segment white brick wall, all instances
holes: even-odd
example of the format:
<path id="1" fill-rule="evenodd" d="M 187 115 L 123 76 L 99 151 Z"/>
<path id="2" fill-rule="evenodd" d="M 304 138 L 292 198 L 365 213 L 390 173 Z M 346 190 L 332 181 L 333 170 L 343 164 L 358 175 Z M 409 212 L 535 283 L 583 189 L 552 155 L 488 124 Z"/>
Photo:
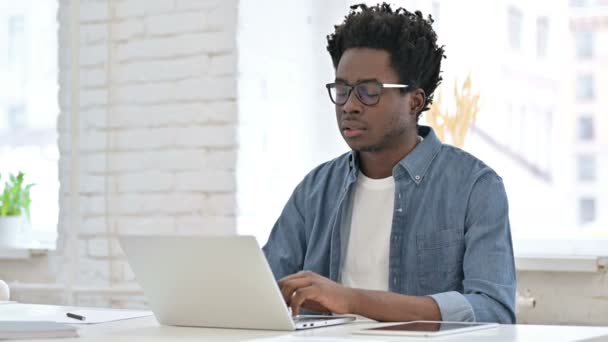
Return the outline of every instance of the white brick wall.
<path id="1" fill-rule="evenodd" d="M 141 296 L 118 295 L 109 291 L 86 291 L 87 287 L 115 288 L 134 284 L 134 277 L 125 260 L 117 240 L 117 234 L 223 234 L 236 232 L 236 131 L 237 127 L 236 50 L 237 0 L 198 0 L 194 1 L 162 0 L 80 0 L 79 86 L 80 108 L 78 113 L 80 142 L 78 146 L 71 146 L 70 97 L 75 95 L 71 78 L 70 19 L 72 1 L 61 0 L 59 12 L 60 116 L 58 120 L 60 153 L 61 207 L 59 232 L 60 250 L 49 258 L 52 269 L 61 271 L 45 280 L 32 276 L 32 282 L 55 282 L 59 285 L 84 290 L 53 298 L 57 302 L 90 305 L 143 307 L 146 303 Z M 79 176 L 79 212 L 71 207 L 71 179 L 77 172 Z M 15 293 L 20 300 L 42 302 L 39 291 L 24 290 Z M 72 147 L 79 151 L 79 170 L 71 170 Z M 69 226 L 72 215 L 77 215 L 75 231 Z M 78 261 L 70 258 L 73 248 L 77 249 Z M 61 284 L 70 278 L 74 274 L 73 284 Z M 73 244 L 71 232 L 77 234 Z"/>

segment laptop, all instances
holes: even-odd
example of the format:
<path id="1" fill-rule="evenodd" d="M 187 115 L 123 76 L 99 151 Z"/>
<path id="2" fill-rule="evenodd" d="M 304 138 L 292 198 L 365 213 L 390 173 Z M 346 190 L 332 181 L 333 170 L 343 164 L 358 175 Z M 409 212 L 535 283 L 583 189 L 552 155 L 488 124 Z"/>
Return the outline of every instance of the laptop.
<path id="1" fill-rule="evenodd" d="M 138 282 L 142 287 L 151 309 L 160 323 L 165 325 L 199 327 L 255 329 L 292 331 L 341 324 L 355 320 L 354 316 L 303 315 L 296 317 L 292 317 L 279 289 L 275 279 L 263 253 L 253 236 L 140 236 L 130 235 L 120 237 L 120 243 Z"/>

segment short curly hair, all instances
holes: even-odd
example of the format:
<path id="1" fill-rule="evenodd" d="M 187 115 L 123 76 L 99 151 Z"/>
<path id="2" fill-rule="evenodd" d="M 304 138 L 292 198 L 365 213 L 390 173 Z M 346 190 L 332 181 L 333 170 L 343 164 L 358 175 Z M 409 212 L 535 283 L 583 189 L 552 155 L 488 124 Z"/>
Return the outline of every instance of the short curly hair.
<path id="1" fill-rule="evenodd" d="M 327 49 L 331 56 L 334 68 L 336 68 L 343 54 L 347 49 L 362 47 L 385 50 L 390 53 L 391 65 L 398 74 L 400 82 L 410 85 L 405 91 L 422 88 L 426 95 L 425 104 L 419 115 L 431 106 L 435 89 L 441 82 L 441 61 L 444 57 L 444 46 L 437 46 L 437 36 L 432 27 L 433 20 L 430 14 L 426 20 L 420 11 L 410 12 L 400 7 L 394 11 L 387 2 L 370 7 L 364 4 L 352 5 L 349 13 L 342 24 L 336 25 L 334 33 L 327 36 Z"/>

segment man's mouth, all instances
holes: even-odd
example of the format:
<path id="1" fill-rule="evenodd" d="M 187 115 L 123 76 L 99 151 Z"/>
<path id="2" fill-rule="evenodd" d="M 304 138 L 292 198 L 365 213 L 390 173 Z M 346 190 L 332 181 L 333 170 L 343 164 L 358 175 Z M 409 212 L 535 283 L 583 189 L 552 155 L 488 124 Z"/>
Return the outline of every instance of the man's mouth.
<path id="1" fill-rule="evenodd" d="M 366 128 L 348 125 L 343 125 L 342 129 L 343 133 L 346 138 L 354 138 L 359 136 L 363 134 Z"/>

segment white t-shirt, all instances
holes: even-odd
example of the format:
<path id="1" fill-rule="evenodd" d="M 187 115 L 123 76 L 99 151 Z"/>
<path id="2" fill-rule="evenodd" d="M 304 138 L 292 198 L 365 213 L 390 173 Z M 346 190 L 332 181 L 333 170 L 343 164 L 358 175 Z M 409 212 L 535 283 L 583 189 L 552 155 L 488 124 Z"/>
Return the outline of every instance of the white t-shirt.
<path id="1" fill-rule="evenodd" d="M 388 291 L 389 250 L 394 206 L 395 183 L 393 176 L 382 179 L 370 179 L 360 172 L 355 186 L 349 239 L 342 271 L 341 283 L 347 287 L 375 290 Z"/>

